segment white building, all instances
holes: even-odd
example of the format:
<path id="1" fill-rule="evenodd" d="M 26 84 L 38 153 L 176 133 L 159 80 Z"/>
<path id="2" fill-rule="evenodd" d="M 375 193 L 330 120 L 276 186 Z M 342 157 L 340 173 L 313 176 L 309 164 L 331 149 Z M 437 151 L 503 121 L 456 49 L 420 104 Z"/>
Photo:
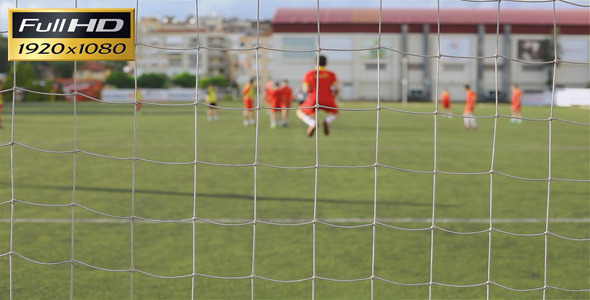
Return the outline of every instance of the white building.
<path id="1" fill-rule="evenodd" d="M 144 18 L 139 21 L 138 26 L 136 58 L 135 64 L 139 75 L 146 73 L 164 73 L 171 77 L 179 73 L 187 72 L 194 75 L 198 74 L 202 76 L 210 76 L 223 75 L 230 79 L 232 62 L 229 52 L 224 50 L 231 48 L 230 42 L 223 30 L 222 18 L 200 18 L 201 25 L 197 26 L 195 17 L 190 17 L 185 20 L 178 20 L 174 18 L 163 17 L 165 18 Z"/>
<path id="2" fill-rule="evenodd" d="M 436 99 L 436 92 L 440 93 L 442 88 L 449 88 L 454 100 L 464 100 L 464 85 L 469 85 L 477 91 L 481 100 L 494 100 L 496 85 L 501 100 L 507 100 L 510 85 L 515 82 L 526 92 L 541 92 L 549 87 L 548 83 L 555 58 L 547 49 L 546 41 L 553 41 L 553 10 L 526 10 L 502 9 L 498 16 L 498 10 L 477 10 L 443 9 L 438 16 L 437 10 L 410 9 L 384 9 L 381 13 L 376 9 L 322 9 L 320 13 L 320 32 L 318 45 L 317 9 L 278 9 L 272 21 L 273 29 L 272 46 L 282 51 L 271 61 L 272 77 L 289 79 L 294 85 L 300 82 L 304 73 L 314 68 L 317 49 L 328 58 L 328 68 L 337 72 L 341 86 L 341 96 L 343 100 L 369 100 L 398 101 L 403 99 L 428 101 Z M 586 87 L 590 82 L 589 52 L 590 16 L 586 10 L 557 10 L 556 15 L 556 27 L 558 31 L 558 61 L 555 86 L 574 87 Z M 440 28 L 437 22 L 440 18 Z"/>

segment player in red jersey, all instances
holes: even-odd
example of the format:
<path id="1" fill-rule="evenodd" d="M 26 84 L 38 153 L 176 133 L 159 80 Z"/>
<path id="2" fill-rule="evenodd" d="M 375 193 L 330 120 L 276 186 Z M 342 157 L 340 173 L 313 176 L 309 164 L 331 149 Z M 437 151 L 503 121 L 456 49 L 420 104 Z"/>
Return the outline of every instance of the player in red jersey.
<path id="1" fill-rule="evenodd" d="M 315 120 L 316 104 L 317 99 L 317 110 L 325 110 L 328 114 L 323 123 L 324 134 L 328 136 L 330 129 L 330 125 L 337 117 L 339 112 L 336 102 L 336 97 L 339 91 L 337 78 L 335 73 L 326 69 L 327 59 L 324 55 L 319 55 L 318 68 L 310 71 L 304 75 L 302 88 L 304 92 L 308 93 L 306 100 L 300 105 L 297 111 L 297 115 L 302 121 L 308 125 L 307 134 L 309 137 L 313 136 L 317 125 Z"/>
<path id="2" fill-rule="evenodd" d="M 282 92 L 280 88 L 280 83 L 277 81 L 272 89 L 267 89 L 267 94 L 269 98 L 269 106 L 271 107 L 270 112 L 270 122 L 271 128 L 276 128 L 277 124 L 277 117 L 280 113 L 280 109 L 282 105 Z"/>
<path id="3" fill-rule="evenodd" d="M 441 102 L 443 108 L 443 112 L 450 114 L 447 116 L 450 118 L 452 118 L 451 101 L 450 96 L 450 92 L 447 90 L 449 89 L 444 89 L 440 96 Z"/>
<path id="4" fill-rule="evenodd" d="M 511 121 L 511 123 L 515 123 L 518 124 L 522 123 L 522 115 L 521 110 L 522 102 L 521 100 L 522 96 L 522 92 L 518 87 L 516 84 L 513 84 L 511 88 L 512 88 L 512 93 L 511 112 L 512 116 Z"/>
<path id="5" fill-rule="evenodd" d="M 464 125 L 466 129 L 477 129 L 477 123 L 473 113 L 475 108 L 475 105 L 478 99 L 477 94 L 472 90 L 471 90 L 469 85 L 465 85 L 464 87 L 466 91 L 466 100 L 464 112 L 463 117 L 464 115 Z"/>
<path id="6" fill-rule="evenodd" d="M 244 87 L 242 91 L 243 97 L 244 110 L 243 115 L 243 125 L 246 126 L 255 124 L 253 107 L 254 109 L 254 99 L 256 98 L 257 90 L 256 85 L 254 79 L 250 79 L 248 83 Z"/>
<path id="7" fill-rule="evenodd" d="M 265 99 L 267 106 L 271 107 L 271 98 L 274 87 L 274 83 L 273 81 L 269 79 L 265 85 Z M 269 113 L 269 111 L 266 112 Z"/>
<path id="8" fill-rule="evenodd" d="M 292 90 L 288 83 L 288 80 L 283 80 L 283 82 L 280 88 L 282 100 L 281 105 L 282 110 L 281 111 L 281 121 L 280 126 L 286 126 L 288 125 L 289 113 L 289 108 L 291 108 L 291 104 L 294 97 Z"/>

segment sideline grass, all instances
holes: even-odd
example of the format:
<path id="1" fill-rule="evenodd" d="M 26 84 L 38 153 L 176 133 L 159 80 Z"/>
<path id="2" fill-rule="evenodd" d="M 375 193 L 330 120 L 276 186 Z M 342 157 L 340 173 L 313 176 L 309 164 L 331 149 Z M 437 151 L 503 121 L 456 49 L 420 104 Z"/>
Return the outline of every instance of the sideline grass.
<path id="1" fill-rule="evenodd" d="M 455 221 L 436 223 L 440 227 L 467 235 L 434 229 L 432 281 L 447 285 L 478 285 L 473 287 L 432 286 L 432 294 L 435 299 L 485 298 L 488 272 L 489 222 L 460 222 L 464 220 L 490 219 L 490 194 L 494 220 L 538 220 L 533 222 L 496 222 L 493 228 L 519 234 L 540 234 L 535 236 L 521 236 L 492 231 L 490 280 L 519 292 L 490 285 L 490 298 L 541 299 L 544 280 L 545 222 L 550 187 L 550 219 L 587 219 L 590 214 L 589 183 L 554 180 L 548 185 L 550 156 L 552 178 L 587 180 L 590 173 L 590 127 L 561 121 L 548 122 L 549 107 L 525 107 L 524 116 L 535 120 L 512 126 L 506 118 L 499 118 L 494 148 L 494 118 L 479 118 L 479 130 L 462 130 L 462 118 L 437 117 L 437 165 L 436 192 L 433 188 L 435 122 L 432 104 L 385 103 L 377 121 L 376 103 L 345 103 L 329 137 L 318 136 L 318 146 L 304 134 L 306 127 L 293 117 L 288 128 L 269 129 L 267 115 L 261 110 L 258 136 L 254 127 L 242 127 L 240 109 L 221 110 L 221 122 L 207 122 L 203 105 L 198 108 L 195 154 L 195 107 L 145 105 L 134 126 L 133 106 L 78 102 L 75 119 L 72 103 L 18 103 L 15 113 L 15 141 L 44 151 L 12 146 L 14 158 L 14 198 L 44 206 L 15 202 L 13 218 L 26 220 L 14 224 L 13 247 L 13 299 L 57 299 L 70 298 L 71 223 L 67 222 L 25 222 L 29 220 L 71 220 L 73 198 L 79 206 L 74 207 L 74 258 L 84 263 L 74 263 L 74 299 L 129 299 L 132 285 L 135 299 L 189 299 L 193 264 L 193 224 L 169 222 L 193 218 L 193 204 L 199 219 L 241 222 L 255 219 L 288 222 L 312 221 L 316 212 L 318 220 L 332 220 L 343 227 L 315 224 L 315 274 L 321 278 L 315 281 L 315 299 L 369 299 L 371 295 L 372 226 L 353 227 L 372 223 L 376 198 L 378 220 L 393 227 L 376 226 L 374 299 L 408 298 L 421 299 L 429 297 L 431 224 L 433 193 L 436 200 L 435 219 Z M 310 299 L 312 290 L 314 225 L 280 226 L 268 224 L 224 226 L 197 222 L 194 239 L 196 272 L 195 283 L 195 299 L 250 299 L 253 256 L 255 265 L 254 294 L 256 299 Z M 590 288 L 590 243 L 548 235 L 547 285 L 574 290 Z M 10 123 L 11 109 L 4 109 L 0 144 L 0 219 L 11 219 Z M 10 223 L 1 221 L 0 232 L 0 299 L 9 298 Z M 554 222 L 549 223 L 549 232 L 579 240 L 590 238 L 588 222 Z M 556 108 L 554 118 L 589 124 L 588 109 Z M 132 215 L 168 222 L 136 222 L 133 232 L 133 266 L 140 271 L 168 278 L 155 277 L 138 272 L 131 273 L 131 224 L 107 216 L 128 217 Z M 546 299 L 588 299 L 588 293 L 547 289 Z M 494 105 L 486 103 L 476 108 L 478 116 L 494 116 Z M 314 211 L 316 155 L 320 166 L 317 172 L 317 206 Z M 500 105 L 499 114 L 509 115 L 509 105 Z M 224 102 L 225 107 L 239 108 L 239 102 Z M 198 159 L 196 170 L 196 199 L 193 160 Z M 254 225 L 256 232 L 255 254 L 253 250 Z M 76 148 L 93 154 L 70 152 Z M 492 169 L 509 175 L 486 173 Z M 377 153 L 381 166 L 374 168 Z M 134 150 L 138 160 L 133 167 Z"/>

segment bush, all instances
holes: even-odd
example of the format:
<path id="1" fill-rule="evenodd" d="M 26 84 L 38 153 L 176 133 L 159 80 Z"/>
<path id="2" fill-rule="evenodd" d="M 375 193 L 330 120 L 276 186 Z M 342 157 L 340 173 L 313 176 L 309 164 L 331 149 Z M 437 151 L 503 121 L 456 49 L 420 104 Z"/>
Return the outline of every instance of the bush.
<path id="1" fill-rule="evenodd" d="M 14 74 L 14 68 L 16 64 L 17 79 L 16 86 L 27 90 L 44 93 L 49 93 L 51 90 L 52 82 L 41 82 L 38 80 L 38 76 L 31 63 L 27 62 L 19 62 L 13 65 L 7 74 Z M 25 93 L 26 97 L 22 99 L 24 100 L 34 101 L 47 100 L 51 97 L 47 95 L 30 92 L 18 92 L 21 93 Z M 14 76 L 8 75 L 3 85 L 3 89 L 9 88 L 14 86 Z M 13 93 L 8 92 L 3 94 L 4 100 L 9 101 L 13 101 Z"/>
<path id="2" fill-rule="evenodd" d="M 188 72 L 184 72 L 175 75 L 172 80 L 172 84 L 185 88 L 194 88 L 196 85 L 196 75 L 189 74 Z"/>
<path id="3" fill-rule="evenodd" d="M 158 73 L 147 73 L 140 75 L 137 79 L 137 83 L 138 87 L 145 88 L 163 88 L 167 87 L 168 83 L 168 78 L 166 74 Z"/>
<path id="4" fill-rule="evenodd" d="M 121 71 L 113 71 L 108 77 L 105 82 L 107 84 L 112 85 L 118 88 L 133 88 L 135 87 L 135 83 L 134 78 Z"/>
<path id="5" fill-rule="evenodd" d="M 229 81 L 226 77 L 221 75 L 217 75 L 217 76 L 208 77 L 204 77 L 199 80 L 199 87 L 201 88 L 205 88 L 209 86 L 210 84 L 214 84 L 219 87 L 226 87 L 229 85 Z"/>

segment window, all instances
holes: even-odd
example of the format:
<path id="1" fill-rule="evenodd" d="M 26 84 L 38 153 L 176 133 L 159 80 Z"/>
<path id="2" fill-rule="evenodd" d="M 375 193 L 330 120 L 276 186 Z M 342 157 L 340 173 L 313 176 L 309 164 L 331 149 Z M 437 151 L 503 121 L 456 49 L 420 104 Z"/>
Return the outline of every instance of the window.
<path id="1" fill-rule="evenodd" d="M 315 41 L 313 37 L 284 37 L 283 40 L 283 49 L 288 51 L 291 50 L 306 50 L 310 52 L 283 52 L 283 58 L 288 59 L 313 59 L 315 54 L 312 50 L 316 49 L 315 48 Z"/>
<path id="2" fill-rule="evenodd" d="M 443 65 L 443 71 L 458 72 L 463 72 L 465 68 L 465 66 L 461 64 L 447 64 Z"/>
<path id="3" fill-rule="evenodd" d="M 531 71 L 536 72 L 543 71 L 544 67 L 543 65 L 523 65 L 522 68 L 523 71 Z"/>
<path id="4" fill-rule="evenodd" d="M 365 69 L 368 70 L 373 70 L 375 71 L 379 69 L 380 70 L 386 70 L 386 65 L 383 63 L 378 64 L 376 63 L 368 63 L 365 65 Z"/>

